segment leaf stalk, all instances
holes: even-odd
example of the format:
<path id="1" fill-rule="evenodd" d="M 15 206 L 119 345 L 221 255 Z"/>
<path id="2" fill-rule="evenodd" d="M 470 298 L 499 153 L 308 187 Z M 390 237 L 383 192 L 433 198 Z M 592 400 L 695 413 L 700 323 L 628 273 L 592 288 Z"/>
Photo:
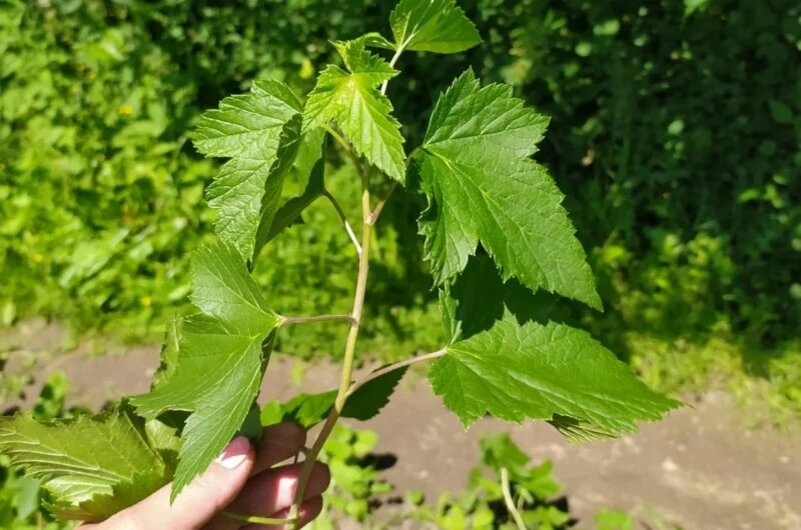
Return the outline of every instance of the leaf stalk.
<path id="1" fill-rule="evenodd" d="M 280 326 L 284 325 L 303 324 L 332 321 L 345 321 L 350 323 L 354 322 L 351 316 L 346 314 L 332 314 L 330 315 L 322 315 L 303 317 L 305 316 L 281 316 L 279 324 Z"/>
<path id="2" fill-rule="evenodd" d="M 394 68 L 395 65 L 399 59 L 404 50 L 404 45 L 400 45 L 397 49 L 394 54 L 389 63 L 389 66 Z M 385 96 L 389 80 L 387 80 L 382 83 L 380 91 Z"/>
<path id="3" fill-rule="evenodd" d="M 351 395 L 364 385 L 371 381 L 388 373 L 419 363 L 424 362 L 442 357 L 447 353 L 447 347 L 427 354 L 412 357 L 380 368 L 371 372 L 361 379 L 352 384 L 349 389 L 347 395 Z"/>
<path id="4" fill-rule="evenodd" d="M 322 194 L 332 204 L 345 228 L 348 235 L 356 250 L 358 256 L 361 257 L 362 253 L 362 247 L 352 227 L 339 203 L 336 199 L 328 190 L 324 188 Z"/>

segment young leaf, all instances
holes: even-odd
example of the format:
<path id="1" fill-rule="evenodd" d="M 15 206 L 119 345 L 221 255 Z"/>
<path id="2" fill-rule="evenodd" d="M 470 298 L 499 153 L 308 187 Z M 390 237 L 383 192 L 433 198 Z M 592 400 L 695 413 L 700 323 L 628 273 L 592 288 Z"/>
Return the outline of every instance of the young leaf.
<path id="1" fill-rule="evenodd" d="M 149 446 L 144 435 L 142 420 L 134 416 L 123 404 L 115 409 L 92 417 L 83 415 L 70 419 L 39 422 L 26 415 L 0 418 L 0 453 L 9 457 L 11 465 L 24 469 L 27 476 L 41 479 L 52 500 L 49 507 L 60 519 L 102 520 L 138 502 L 169 481 L 167 469 L 158 452 Z"/>
<path id="2" fill-rule="evenodd" d="M 475 27 L 456 4 L 455 0 L 401 0 L 390 14 L 390 23 L 394 38 L 396 48 L 447 54 L 466 50 L 480 43 L 481 39 Z"/>
<path id="3" fill-rule="evenodd" d="M 219 213 L 215 227 L 220 238 L 235 246 L 244 258 L 250 260 L 254 254 L 256 234 L 260 223 L 269 226 L 278 207 L 284 176 L 294 159 L 300 139 L 301 115 L 301 103 L 287 86 L 277 81 L 268 80 L 254 83 L 250 94 L 232 96 L 224 99 L 217 110 L 209 110 L 201 116 L 194 138 L 195 148 L 208 156 L 232 158 L 222 168 L 206 192 L 209 205 Z"/>
<path id="4" fill-rule="evenodd" d="M 320 73 L 315 87 L 309 95 L 305 106 L 303 128 L 305 132 L 330 122 L 335 123 L 349 140 L 356 151 L 373 165 L 401 183 L 405 183 L 405 155 L 403 149 L 403 139 L 399 130 L 400 125 L 391 113 L 393 109 L 390 100 L 375 88 L 398 73 L 385 60 L 365 50 L 364 38 L 353 41 L 335 43 L 348 71 L 330 64 Z"/>
<path id="5" fill-rule="evenodd" d="M 666 412 L 677 407 L 680 403 L 652 392 L 630 372 L 629 368 L 585 332 L 561 324 L 551 323 L 544 325 L 529 323 L 522 326 L 508 319 L 496 323 L 491 329 L 450 345 L 445 356 L 436 362 L 429 375 L 434 390 L 467 427 L 487 412 L 503 420 L 519 422 L 525 419 L 558 420 L 562 417 L 573 418 L 576 422 L 597 425 L 597 430 L 610 434 L 636 431 L 636 421 L 657 420 Z"/>
<path id="6" fill-rule="evenodd" d="M 172 494 L 173 498 L 221 452 L 243 423 L 260 385 L 266 358 L 263 346 L 279 322 L 279 318 L 267 305 L 234 248 L 221 241 L 201 249 L 194 257 L 193 290 L 191 300 L 202 313 L 185 318 L 182 325 L 178 356 L 174 374 L 150 393 L 132 398 L 138 412 L 149 419 L 170 410 L 192 411 L 184 427 Z"/>
<path id="7" fill-rule="evenodd" d="M 430 203 L 421 220 L 421 232 L 426 236 L 425 249 L 437 284 L 446 284 L 465 268 L 469 256 L 475 253 L 478 242 L 482 244 L 502 271 L 504 279 L 514 277 L 531 290 L 543 289 L 576 299 L 600 310 L 601 303 L 595 289 L 593 276 L 580 243 L 561 203 L 563 197 L 544 168 L 527 157 L 536 151 L 535 145 L 543 136 L 548 119 L 525 107 L 523 101 L 512 96 L 511 87 L 494 84 L 482 87 L 469 69 L 439 98 L 430 120 L 424 142 L 415 156 L 415 166 L 421 177 L 421 186 Z"/>
<path id="8" fill-rule="evenodd" d="M 380 48 L 390 50 L 394 50 L 396 49 L 395 45 L 379 33 L 375 32 L 370 32 L 365 34 L 358 38 L 364 42 L 365 46 L 372 47 Z"/>

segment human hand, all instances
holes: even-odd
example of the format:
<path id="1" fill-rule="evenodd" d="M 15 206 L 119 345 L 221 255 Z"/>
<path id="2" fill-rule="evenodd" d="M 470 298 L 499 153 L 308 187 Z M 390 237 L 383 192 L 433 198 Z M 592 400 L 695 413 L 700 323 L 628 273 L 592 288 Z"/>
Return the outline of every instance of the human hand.
<path id="1" fill-rule="evenodd" d="M 181 492 L 171 506 L 169 502 L 171 484 L 166 485 L 144 500 L 116 514 L 102 523 L 81 525 L 78 530 L 240 530 L 291 529 L 293 525 L 268 526 L 239 521 L 220 513 L 224 510 L 241 515 L 286 519 L 294 499 L 302 464 L 290 464 L 277 467 L 272 467 L 298 454 L 305 445 L 306 431 L 293 423 L 282 423 L 264 429 L 260 447 L 255 453 L 247 438 L 238 437 L 231 441 L 222 454 L 212 463 L 208 469 Z M 316 462 L 307 486 L 300 512 L 301 523 L 305 525 L 317 516 L 322 508 L 322 494 L 331 480 L 327 466 Z"/>

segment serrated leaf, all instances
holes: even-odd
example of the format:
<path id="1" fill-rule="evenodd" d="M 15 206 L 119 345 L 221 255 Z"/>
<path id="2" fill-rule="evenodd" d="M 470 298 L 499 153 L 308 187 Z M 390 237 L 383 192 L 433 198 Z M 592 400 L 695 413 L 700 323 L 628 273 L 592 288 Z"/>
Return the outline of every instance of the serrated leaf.
<path id="1" fill-rule="evenodd" d="M 279 318 L 267 305 L 234 248 L 221 241 L 198 250 L 194 258 L 192 303 L 203 313 L 184 318 L 182 327 L 177 363 L 173 376 L 149 394 L 135 397 L 131 400 L 139 413 L 150 419 L 170 410 L 192 411 L 182 432 L 182 444 L 172 492 L 173 498 L 198 474 L 203 471 L 222 450 L 241 426 L 258 392 L 268 354 L 263 347 L 279 322 Z"/>
<path id="2" fill-rule="evenodd" d="M 578 423 L 591 424 L 606 433 L 636 432 L 636 421 L 656 421 L 667 411 L 680 406 L 678 402 L 652 392 L 632 374 L 629 368 L 585 332 L 557 323 L 542 324 L 528 323 L 521 326 L 508 319 L 496 323 L 491 329 L 450 345 L 445 356 L 436 362 L 429 375 L 434 390 L 467 427 L 486 413 L 507 421 L 519 422 L 527 418 L 553 421 L 564 424 L 562 417 L 573 418 Z"/>
<path id="3" fill-rule="evenodd" d="M 342 416 L 365 421 L 377 415 L 383 407 L 387 405 L 398 384 L 406 372 L 406 367 L 388 372 L 369 381 L 357 389 L 346 401 L 342 411 Z"/>
<path id="4" fill-rule="evenodd" d="M 406 367 L 388 372 L 362 385 L 348 397 L 339 416 L 365 421 L 374 417 L 386 406 L 397 385 L 405 373 Z M 325 419 L 334 405 L 337 391 L 329 391 L 324 393 L 312 394 L 301 394 L 280 405 L 280 413 L 281 421 L 292 421 L 306 428 L 312 427 Z M 276 413 L 273 405 L 264 411 L 262 417 L 271 420 L 275 418 Z"/>
<path id="5" fill-rule="evenodd" d="M 82 416 L 45 422 L 36 421 L 27 414 L 0 418 L 0 453 L 9 457 L 11 465 L 25 470 L 27 476 L 40 479 L 51 497 L 50 509 L 61 519 L 102 520 L 138 502 L 169 481 L 165 464 L 157 452 L 149 446 L 144 435 L 142 421 L 134 416 L 123 406 L 95 416 Z"/>
<path id="6" fill-rule="evenodd" d="M 210 156 L 231 158 L 223 167 L 205 192 L 209 204 L 219 214 L 214 227 L 221 239 L 235 246 L 244 258 L 250 260 L 254 258 L 256 248 L 255 240 L 260 224 L 269 227 L 278 207 L 284 177 L 298 150 L 301 127 L 301 103 L 288 87 L 281 82 L 269 80 L 254 83 L 250 94 L 230 96 L 220 103 L 219 109 L 207 111 L 200 117 L 194 139 L 195 146 L 202 153 Z"/>
<path id="7" fill-rule="evenodd" d="M 301 131 L 302 121 L 302 114 L 297 114 L 287 122 L 281 134 L 281 138 L 275 161 L 270 168 L 270 172 L 265 182 L 261 205 L 261 210 L 253 248 L 251 261 L 255 261 L 264 245 L 269 240 L 264 236 L 272 230 L 275 216 L 279 208 L 285 177 L 292 167 L 302 141 Z"/>
<path id="8" fill-rule="evenodd" d="M 480 43 L 481 39 L 474 25 L 456 4 L 455 0 L 401 0 L 390 14 L 390 23 L 394 38 L 396 48 L 439 53 L 454 53 L 466 50 Z"/>
<path id="9" fill-rule="evenodd" d="M 260 224 L 256 242 L 256 254 L 266 244 L 287 228 L 299 222 L 301 213 L 318 198 L 322 195 L 324 188 L 324 181 L 325 161 L 322 155 L 324 151 L 324 131 L 320 129 L 313 129 L 303 136 L 295 161 L 295 171 L 301 181 L 302 193 L 285 201 L 274 215 L 269 226 L 264 223 Z"/>
<path id="10" fill-rule="evenodd" d="M 447 284 L 464 268 L 480 242 L 501 270 L 504 279 L 514 277 L 531 290 L 543 289 L 579 300 L 595 308 L 601 308 L 590 267 L 562 203 L 563 196 L 545 169 L 527 157 L 536 151 L 536 143 L 542 139 L 548 120 L 525 106 L 522 100 L 512 96 L 511 87 L 493 84 L 482 87 L 469 69 L 439 98 L 430 120 L 424 142 L 413 159 L 430 206 L 421 217 L 421 232 L 425 237 L 426 259 L 430 262 L 437 286 Z"/>
<path id="11" fill-rule="evenodd" d="M 574 418 L 558 415 L 547 421 L 563 435 L 570 440 L 574 442 L 582 442 L 591 441 L 615 437 L 617 433 L 614 431 L 586 421 L 578 420 Z"/>
<path id="12" fill-rule="evenodd" d="M 534 293 L 522 285 L 514 278 L 503 281 L 495 265 L 487 255 L 479 254 L 469 258 L 466 268 L 453 284 L 445 289 L 441 289 L 439 297 L 444 328 L 451 341 L 468 338 L 482 331 L 490 329 L 496 321 L 506 318 L 514 318 L 519 322 L 533 320 L 544 322 L 553 316 L 556 298 L 541 291 Z"/>
<path id="13" fill-rule="evenodd" d="M 388 98 L 377 90 L 377 86 L 398 74 L 384 59 L 367 51 L 363 38 L 352 41 L 334 43 L 348 70 L 330 64 L 320 73 L 315 87 L 309 95 L 304 111 L 304 132 L 332 122 L 344 133 L 358 154 L 366 158 L 368 162 L 401 183 L 405 182 L 405 155 L 403 149 L 403 138 L 399 132 L 400 125 L 392 114 L 392 105 Z"/>

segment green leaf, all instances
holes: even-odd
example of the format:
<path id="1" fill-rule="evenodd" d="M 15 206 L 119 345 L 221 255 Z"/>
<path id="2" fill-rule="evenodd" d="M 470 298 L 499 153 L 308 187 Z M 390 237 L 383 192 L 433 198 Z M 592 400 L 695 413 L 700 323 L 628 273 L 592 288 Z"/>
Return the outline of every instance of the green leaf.
<path id="1" fill-rule="evenodd" d="M 456 4 L 455 0 L 401 0 L 390 14 L 390 24 L 394 36 L 396 48 L 439 53 L 455 53 L 469 49 L 480 43 L 481 39 L 474 25 Z"/>
<path id="2" fill-rule="evenodd" d="M 498 435 L 486 437 L 480 439 L 479 444 L 481 452 L 481 458 L 484 465 L 496 470 L 503 468 L 507 468 L 515 478 L 525 474 L 525 469 L 531 458 L 519 448 L 513 441 L 508 433 L 502 433 Z"/>
<path id="3" fill-rule="evenodd" d="M 260 225 L 270 226 L 279 202 L 285 174 L 291 165 L 298 150 L 301 127 L 301 103 L 288 87 L 281 82 L 269 80 L 254 83 L 250 94 L 237 95 L 226 98 L 220 103 L 219 109 L 207 111 L 200 117 L 194 139 L 195 148 L 208 156 L 232 158 L 222 168 L 206 192 L 208 203 L 218 214 L 215 228 L 220 238 L 234 246 L 246 260 L 254 256 L 256 235 Z"/>
<path id="4" fill-rule="evenodd" d="M 122 405 L 111 411 L 90 417 L 83 415 L 68 419 L 40 422 L 27 415 L 0 418 L 0 453 L 9 456 L 11 465 L 23 469 L 28 477 L 42 480 L 44 488 L 52 499 L 49 508 L 61 519 L 102 520 L 141 500 L 169 481 L 164 463 L 157 452 L 149 446 L 144 435 L 142 421 Z"/>
<path id="5" fill-rule="evenodd" d="M 17 518 L 20 520 L 25 520 L 39 510 L 40 499 L 41 480 L 23 476 L 17 480 L 13 486 L 16 491 L 16 498 Z"/>
<path id="6" fill-rule="evenodd" d="M 166 413 L 162 415 L 157 419 L 146 421 L 144 425 L 144 430 L 149 446 L 158 452 L 164 462 L 167 469 L 167 474 L 170 478 L 174 475 L 178 460 L 178 455 L 180 450 L 181 444 L 180 432 L 185 424 L 187 413 L 180 411 Z"/>
<path id="7" fill-rule="evenodd" d="M 388 372 L 369 381 L 357 389 L 346 401 L 342 411 L 342 417 L 352 418 L 364 421 L 368 420 L 377 415 L 389 402 L 390 398 L 398 384 L 406 372 L 406 367 Z"/>
<path id="8" fill-rule="evenodd" d="M 494 325 L 491 329 L 449 346 L 446 356 L 436 362 L 429 375 L 434 390 L 467 427 L 487 412 L 503 420 L 519 422 L 527 418 L 553 420 L 563 416 L 594 425 L 597 429 L 610 434 L 636 431 L 636 421 L 657 420 L 666 412 L 679 406 L 678 402 L 652 392 L 630 372 L 629 368 L 585 332 L 557 323 L 544 324 L 528 323 L 521 326 L 510 320 L 503 320 Z"/>
<path id="9" fill-rule="evenodd" d="M 320 73 L 315 87 L 309 95 L 305 107 L 303 128 L 305 132 L 332 122 L 344 133 L 358 154 L 366 158 L 368 162 L 401 183 L 405 182 L 405 155 L 403 149 L 403 138 L 399 132 L 400 124 L 392 115 L 392 105 L 388 98 L 377 90 L 377 86 L 398 74 L 384 59 L 365 50 L 364 39 L 334 43 L 348 71 L 330 64 Z"/>
<path id="10" fill-rule="evenodd" d="M 388 372 L 366 383 L 357 389 L 346 401 L 339 416 L 365 421 L 377 415 L 383 407 L 387 404 L 397 385 L 406 371 L 406 367 Z M 334 405 L 337 392 L 332 390 L 327 392 L 315 394 L 300 394 L 284 404 L 280 405 L 281 415 L 281 421 L 292 421 L 306 428 L 310 428 L 324 420 Z M 265 419 L 270 422 L 274 422 L 275 414 L 274 405 L 270 405 L 262 411 L 263 425 Z"/>
<path id="11" fill-rule="evenodd" d="M 337 392 L 335 390 L 317 394 L 299 394 L 286 403 L 281 405 L 282 413 L 282 421 L 289 421 L 294 422 L 305 428 L 309 428 L 323 421 L 326 417 L 334 404 Z"/>
<path id="12" fill-rule="evenodd" d="M 542 138 L 549 120 L 524 106 L 523 101 L 512 96 L 511 87 L 494 84 L 482 87 L 469 69 L 440 97 L 432 114 L 424 142 L 414 158 L 415 166 L 421 177 L 421 186 L 430 204 L 421 219 L 421 233 L 426 236 L 425 251 L 437 285 L 448 284 L 464 268 L 480 242 L 501 270 L 504 279 L 514 277 L 531 290 L 543 289 L 576 299 L 600 310 L 601 302 L 595 289 L 593 275 L 566 211 L 562 205 L 563 196 L 545 169 L 527 157 L 537 151 L 535 146 Z"/>
<path id="13" fill-rule="evenodd" d="M 256 242 L 256 254 L 266 244 L 287 228 L 299 222 L 301 213 L 318 198 L 322 195 L 324 188 L 325 159 L 321 156 L 324 151 L 324 131 L 320 129 L 314 129 L 305 134 L 299 148 L 295 163 L 295 171 L 300 177 L 303 191 L 298 195 L 287 200 L 276 212 L 269 225 L 265 223 L 260 224 Z"/>
<path id="14" fill-rule="evenodd" d="M 375 32 L 369 32 L 356 39 L 357 40 L 362 39 L 365 45 L 365 46 L 372 47 L 380 48 L 390 50 L 396 50 L 395 45 L 379 33 Z"/>
<path id="15" fill-rule="evenodd" d="M 203 471 L 222 450 L 242 425 L 257 394 L 269 352 L 265 348 L 280 319 L 267 305 L 234 248 L 221 241 L 198 250 L 194 258 L 193 289 L 191 300 L 202 313 L 185 318 L 182 325 L 177 363 L 173 375 L 149 394 L 131 398 L 138 412 L 151 420 L 169 410 L 192 411 L 183 430 L 181 447 L 172 492 L 173 498 L 198 474 Z"/>
<path id="16" fill-rule="evenodd" d="M 781 101 L 773 99 L 768 100 L 770 114 L 776 123 L 783 124 L 791 124 L 793 121 L 793 112 L 789 105 Z"/>
<path id="17" fill-rule="evenodd" d="M 590 441 L 614 437 L 617 433 L 614 430 L 597 425 L 590 422 L 556 414 L 552 419 L 547 421 L 556 429 L 567 438 L 575 442 Z"/>
<path id="18" fill-rule="evenodd" d="M 563 300 L 541 291 L 534 293 L 514 279 L 503 280 L 491 259 L 482 253 L 469 258 L 468 263 L 463 272 L 453 284 L 440 291 L 440 307 L 443 317 L 443 324 L 451 342 L 461 339 L 466 339 L 482 331 L 490 329 L 496 321 L 513 316 L 518 322 L 533 320 L 543 322 L 555 317 L 556 302 Z"/>

